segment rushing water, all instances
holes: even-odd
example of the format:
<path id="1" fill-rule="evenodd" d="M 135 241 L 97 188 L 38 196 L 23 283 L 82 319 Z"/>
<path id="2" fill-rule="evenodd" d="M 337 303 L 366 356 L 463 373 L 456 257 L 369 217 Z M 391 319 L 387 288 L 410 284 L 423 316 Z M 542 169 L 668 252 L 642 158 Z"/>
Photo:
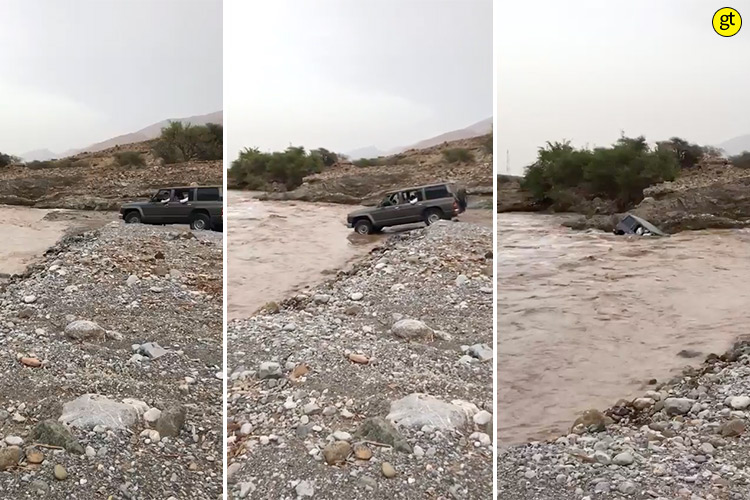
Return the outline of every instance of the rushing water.
<path id="1" fill-rule="evenodd" d="M 747 333 L 750 317 L 750 232 L 745 230 L 684 232 L 667 238 L 616 236 L 607 233 L 573 231 L 560 226 L 561 217 L 532 214 L 500 214 L 498 220 L 498 408 L 499 436 L 502 445 L 552 437 L 566 432 L 583 409 L 608 407 L 620 399 L 638 396 L 651 378 L 662 382 L 679 372 L 682 367 L 700 362 L 709 352 L 723 353 L 738 336 Z M 701 354 L 690 359 L 683 356 Z"/>
<path id="2" fill-rule="evenodd" d="M 48 221 L 44 219 L 50 211 L 18 206 L 0 206 L 0 216 L 3 241 L 0 245 L 0 275 L 23 273 L 26 267 L 58 241 L 69 227 L 68 222 Z"/>
<path id="3" fill-rule="evenodd" d="M 344 266 L 358 256 L 367 252 L 381 238 L 376 236 L 354 240 L 352 230 L 346 227 L 346 214 L 356 207 L 330 204 L 298 202 L 262 202 L 253 198 L 253 192 L 229 192 L 227 216 L 227 258 L 228 318 L 248 317 L 269 301 L 280 301 L 292 293 L 323 280 L 327 272 L 332 272 Z"/>

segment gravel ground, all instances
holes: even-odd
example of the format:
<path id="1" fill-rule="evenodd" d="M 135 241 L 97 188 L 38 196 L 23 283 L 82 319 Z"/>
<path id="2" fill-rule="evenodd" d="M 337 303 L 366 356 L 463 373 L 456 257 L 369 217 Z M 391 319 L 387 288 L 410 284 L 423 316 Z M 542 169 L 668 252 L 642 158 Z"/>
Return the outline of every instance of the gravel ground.
<path id="1" fill-rule="evenodd" d="M 492 492 L 492 355 L 492 229 L 459 222 L 441 222 L 430 227 L 392 236 L 349 270 L 304 295 L 298 295 L 279 304 L 270 303 L 263 312 L 248 319 L 232 321 L 228 329 L 228 360 L 230 372 L 228 407 L 229 498 L 386 498 L 405 499 L 490 498 Z"/>
<path id="2" fill-rule="evenodd" d="M 549 443 L 532 443 L 501 451 L 498 459 L 499 497 L 524 500 L 581 499 L 677 499 L 700 500 L 729 499 L 750 499 L 750 434 L 745 431 L 750 416 L 750 342 L 743 340 L 723 356 L 710 355 L 699 368 L 687 368 L 682 376 L 631 401 L 622 401 L 603 413 L 590 409 L 571 429 L 571 434 Z"/>
<path id="3" fill-rule="evenodd" d="M 193 233 L 182 228 L 132 225 L 114 222 L 98 230 L 68 237 L 51 249 L 24 276 L 13 277 L 0 294 L 0 498 L 91 499 L 216 499 L 222 496 L 222 388 L 221 375 L 222 357 L 222 234 L 209 232 Z M 58 426 L 61 415 L 73 412 L 69 403 L 86 394 L 96 394 L 97 403 L 83 408 L 83 414 L 69 425 Z M 153 346 L 138 347 L 149 342 L 158 344 L 166 353 Z"/>

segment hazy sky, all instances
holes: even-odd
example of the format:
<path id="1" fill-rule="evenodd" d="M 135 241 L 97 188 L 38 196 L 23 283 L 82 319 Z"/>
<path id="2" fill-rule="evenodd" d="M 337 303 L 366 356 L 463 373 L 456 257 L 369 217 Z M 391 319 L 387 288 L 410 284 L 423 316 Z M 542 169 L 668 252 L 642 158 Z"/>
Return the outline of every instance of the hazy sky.
<path id="1" fill-rule="evenodd" d="M 118 135 L 135 131 L 160 120 L 206 113 L 222 109 L 222 1 L 216 0 L 0 0 L 0 149 L 3 153 L 22 154 L 32 149 L 47 148 L 55 152 L 88 145 Z"/>
<path id="2" fill-rule="evenodd" d="M 644 135 L 651 142 L 675 136 L 705 144 L 716 144 L 736 136 L 750 133 L 750 68 L 747 63 L 750 52 L 750 1 L 720 2 L 704 0 L 645 0 L 573 1 L 542 0 L 525 2 L 497 2 L 495 40 L 498 77 L 497 146 L 498 172 L 506 172 L 506 150 L 510 153 L 511 172 L 521 173 L 524 166 L 534 161 L 537 148 L 547 141 L 568 139 L 578 146 L 609 145 L 619 137 L 621 129 L 628 136 Z M 714 11 L 727 6 L 737 9 L 747 23 L 734 38 L 719 37 L 711 28 Z"/>
<path id="3" fill-rule="evenodd" d="M 324 147 L 341 152 L 372 145 L 385 149 L 410 144 L 447 131 L 465 127 L 492 115 L 492 0 L 318 0 L 311 2 L 292 0 L 225 0 L 226 71 L 225 82 L 228 153 L 231 160 L 243 147 L 258 147 L 264 150 L 279 150 L 293 144 L 310 148 Z"/>

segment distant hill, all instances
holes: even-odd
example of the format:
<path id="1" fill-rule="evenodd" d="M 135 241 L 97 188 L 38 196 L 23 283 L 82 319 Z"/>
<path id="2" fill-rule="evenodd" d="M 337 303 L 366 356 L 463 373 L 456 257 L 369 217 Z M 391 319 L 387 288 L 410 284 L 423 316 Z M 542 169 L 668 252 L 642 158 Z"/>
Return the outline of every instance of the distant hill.
<path id="1" fill-rule="evenodd" d="M 724 152 L 726 156 L 732 156 L 737 155 L 745 151 L 750 151 L 750 134 L 736 137 L 728 140 L 722 143 L 717 145 L 717 147 L 721 148 Z"/>
<path id="2" fill-rule="evenodd" d="M 345 154 L 352 160 L 357 160 L 363 158 L 373 158 L 386 155 L 389 153 L 379 149 L 374 146 L 368 146 L 351 151 Z"/>
<path id="3" fill-rule="evenodd" d="M 40 149 L 25 153 L 19 156 L 25 161 L 45 161 L 56 158 L 55 153 L 46 149 Z"/>
<path id="4" fill-rule="evenodd" d="M 204 125 L 207 123 L 214 123 L 223 124 L 223 111 L 218 111 L 212 113 L 181 118 L 174 118 L 161 121 L 148 126 L 138 131 L 114 137 L 91 145 L 80 149 L 72 149 L 58 154 L 45 149 L 36 150 L 20 156 L 26 161 L 43 160 L 73 156 L 83 152 L 94 152 L 103 151 L 112 147 L 121 145 L 137 143 L 147 141 L 159 137 L 162 128 L 166 126 L 173 121 L 178 121 L 186 124 L 190 123 L 194 125 Z"/>
<path id="5" fill-rule="evenodd" d="M 464 128 L 444 133 L 408 146 L 400 147 L 385 151 L 379 149 L 374 146 L 362 148 L 346 153 L 353 161 L 362 158 L 373 158 L 377 157 L 397 154 L 412 149 L 424 149 L 439 145 L 444 143 L 477 137 L 488 134 L 492 132 L 493 119 L 491 117 Z"/>

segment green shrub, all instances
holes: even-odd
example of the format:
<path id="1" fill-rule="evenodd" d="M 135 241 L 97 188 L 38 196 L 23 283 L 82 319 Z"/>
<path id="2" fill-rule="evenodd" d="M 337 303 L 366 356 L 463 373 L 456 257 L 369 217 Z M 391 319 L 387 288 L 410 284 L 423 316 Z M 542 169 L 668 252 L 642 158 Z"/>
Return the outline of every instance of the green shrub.
<path id="1" fill-rule="evenodd" d="M 240 153 L 238 158 L 232 162 L 229 173 L 233 185 L 241 189 L 259 190 L 265 189 L 272 184 L 282 184 L 288 189 L 293 189 L 301 185 L 304 177 L 311 174 L 321 172 L 325 166 L 321 155 L 314 152 L 306 152 L 303 147 L 290 147 L 282 152 L 264 153 L 255 148 L 247 148 Z"/>
<path id="2" fill-rule="evenodd" d="M 138 167 L 145 166 L 146 163 L 144 159 L 141 154 L 135 151 L 122 151 L 114 154 L 115 160 L 117 164 L 124 167 L 129 166 Z"/>
<path id="3" fill-rule="evenodd" d="M 592 199 L 598 197 L 616 201 L 619 207 L 625 209 L 643 200 L 643 189 L 654 184 L 675 179 L 679 172 L 678 156 L 672 149 L 665 147 L 650 148 L 644 137 L 628 138 L 623 136 L 610 148 L 576 149 L 567 142 L 548 142 L 546 146 L 539 149 L 536 162 L 527 168 L 521 184 L 537 201 L 563 209 L 573 204 L 571 193 L 578 198 Z"/>
<path id="4" fill-rule="evenodd" d="M 474 161 L 474 156 L 472 152 L 466 149 L 462 148 L 450 148 L 452 149 L 447 149 L 442 152 L 444 159 L 449 163 L 469 163 Z"/>
<path id="5" fill-rule="evenodd" d="M 1 153 L 0 154 L 0 168 L 3 168 L 15 163 L 17 163 L 21 161 L 18 157 L 12 155 Z"/>
<path id="6" fill-rule="evenodd" d="M 382 161 L 378 158 L 362 158 L 354 161 L 353 163 L 355 166 L 362 167 L 380 166 Z"/>
<path id="7" fill-rule="evenodd" d="M 172 122 L 167 126 L 162 128 L 161 135 L 152 148 L 154 156 L 162 159 L 165 163 L 170 164 L 195 160 L 221 160 L 223 156 L 223 125 L 209 123 L 205 125 L 197 126 L 180 122 Z"/>
<path id="8" fill-rule="evenodd" d="M 741 154 L 729 157 L 729 162 L 733 165 L 739 168 L 746 169 L 750 168 L 750 152 L 744 150 Z"/>

